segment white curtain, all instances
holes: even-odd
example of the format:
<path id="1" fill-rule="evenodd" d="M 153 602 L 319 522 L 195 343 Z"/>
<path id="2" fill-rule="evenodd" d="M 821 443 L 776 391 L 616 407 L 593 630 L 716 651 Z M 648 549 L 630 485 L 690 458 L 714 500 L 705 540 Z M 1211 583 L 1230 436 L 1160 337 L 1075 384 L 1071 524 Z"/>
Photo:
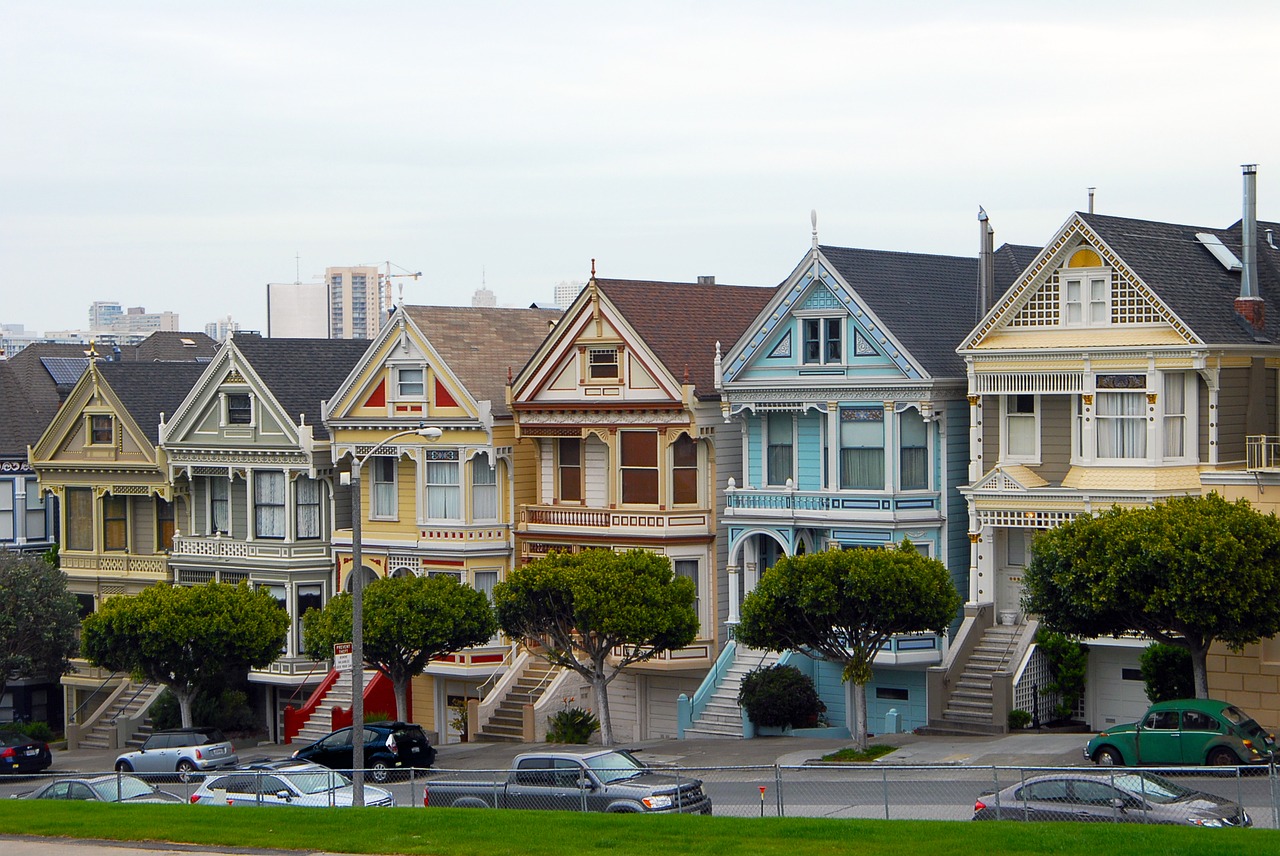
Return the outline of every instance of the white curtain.
<path id="1" fill-rule="evenodd" d="M 1164 393 L 1164 456 L 1168 458 L 1176 458 L 1185 456 L 1186 422 L 1186 392 L 1185 375 L 1181 373 L 1165 374 Z"/>
<path id="2" fill-rule="evenodd" d="M 460 520 L 460 494 L 458 461 L 433 461 L 427 463 L 426 476 L 428 499 L 427 515 L 429 519 L 440 520 Z"/>
<path id="3" fill-rule="evenodd" d="M 285 492 L 286 480 L 283 472 L 255 472 L 254 477 L 255 511 L 255 533 L 258 538 L 283 538 L 285 534 Z"/>
<path id="4" fill-rule="evenodd" d="M 1144 458 L 1146 454 L 1146 444 L 1145 393 L 1103 393 L 1099 392 L 1098 397 L 1097 429 L 1098 433 L 1098 458 Z"/>
<path id="5" fill-rule="evenodd" d="M 789 479 L 793 477 L 793 422 L 791 414 L 770 414 L 767 419 L 768 440 L 767 455 L 767 484 L 781 486 Z"/>
<path id="6" fill-rule="evenodd" d="M 472 506 L 473 520 L 496 520 L 498 516 L 496 476 L 496 470 L 491 467 L 488 455 L 478 455 L 471 461 L 472 477 Z"/>
<path id="7" fill-rule="evenodd" d="M 298 538 L 315 538 L 320 537 L 320 489 L 318 481 L 307 477 L 300 477 L 295 481 L 296 489 L 296 522 Z"/>
<path id="8" fill-rule="evenodd" d="M 371 513 L 372 517 L 387 519 L 395 518 L 397 514 L 396 477 L 398 458 L 383 456 L 374 459 L 374 475 L 371 493 L 372 506 Z"/>
<path id="9" fill-rule="evenodd" d="M 864 412 L 860 418 L 847 417 L 842 412 L 840 424 L 841 489 L 883 490 L 885 486 L 884 467 L 884 433 L 883 410 Z"/>
<path id="10" fill-rule="evenodd" d="M 217 532 L 230 533 L 229 516 L 229 479 L 219 477 L 209 478 L 210 500 L 210 535 Z"/>

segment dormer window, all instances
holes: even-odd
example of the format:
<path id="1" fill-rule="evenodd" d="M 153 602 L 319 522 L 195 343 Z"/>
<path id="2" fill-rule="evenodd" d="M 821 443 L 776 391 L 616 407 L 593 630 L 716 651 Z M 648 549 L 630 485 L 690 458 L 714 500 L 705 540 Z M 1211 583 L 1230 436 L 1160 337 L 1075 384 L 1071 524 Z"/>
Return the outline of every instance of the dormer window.
<path id="1" fill-rule="evenodd" d="M 842 362 L 843 318 L 807 318 L 802 320 L 803 342 L 803 362 L 807 364 L 838 364 Z"/>
<path id="2" fill-rule="evenodd" d="M 425 371 L 421 368 L 400 368 L 395 370 L 397 398 L 402 400 L 407 399 L 422 400 L 425 395 Z"/>
<path id="3" fill-rule="evenodd" d="M 1096 327 L 1109 325 L 1111 321 L 1110 271 L 1104 267 L 1101 257 L 1091 249 L 1081 248 L 1073 254 L 1060 274 L 1062 302 L 1060 320 L 1065 327 Z"/>
<path id="4" fill-rule="evenodd" d="M 114 421 L 111 415 L 91 415 L 89 419 L 90 437 L 90 443 L 94 445 L 111 445 L 114 441 Z"/>
<path id="5" fill-rule="evenodd" d="M 253 418 L 252 397 L 247 393 L 230 393 L 226 395 L 227 425 L 251 425 Z"/>
<path id="6" fill-rule="evenodd" d="M 617 348 L 590 348 L 587 352 L 587 376 L 590 381 L 597 381 L 616 380 L 620 378 L 620 369 L 619 352 Z"/>

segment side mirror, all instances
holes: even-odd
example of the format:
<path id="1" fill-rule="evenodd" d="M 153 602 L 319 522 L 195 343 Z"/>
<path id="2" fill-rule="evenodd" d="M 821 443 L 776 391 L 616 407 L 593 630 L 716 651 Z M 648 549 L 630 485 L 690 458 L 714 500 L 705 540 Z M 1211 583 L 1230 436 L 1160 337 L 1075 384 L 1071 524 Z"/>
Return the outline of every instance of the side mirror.
<path id="1" fill-rule="evenodd" d="M 577 787 L 581 790 L 594 790 L 596 786 L 594 781 L 587 775 L 584 773 L 577 778 Z"/>
<path id="2" fill-rule="evenodd" d="M 1123 811 L 1129 807 L 1129 803 L 1123 798 L 1116 797 L 1110 800 L 1111 806 L 1115 809 Z"/>
<path id="3" fill-rule="evenodd" d="M 287 790 L 282 789 L 276 792 L 275 796 L 279 799 L 283 800 L 287 802 L 292 802 L 292 794 Z"/>

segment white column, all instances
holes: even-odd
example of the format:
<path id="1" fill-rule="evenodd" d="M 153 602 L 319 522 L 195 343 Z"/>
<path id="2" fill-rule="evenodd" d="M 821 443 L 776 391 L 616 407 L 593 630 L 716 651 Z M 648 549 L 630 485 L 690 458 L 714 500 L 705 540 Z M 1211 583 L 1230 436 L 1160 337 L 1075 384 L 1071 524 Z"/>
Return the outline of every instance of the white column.
<path id="1" fill-rule="evenodd" d="M 729 589 L 729 603 L 727 623 L 732 627 L 740 623 L 739 601 L 741 588 L 740 569 L 738 565 L 727 565 L 727 570 Z"/>

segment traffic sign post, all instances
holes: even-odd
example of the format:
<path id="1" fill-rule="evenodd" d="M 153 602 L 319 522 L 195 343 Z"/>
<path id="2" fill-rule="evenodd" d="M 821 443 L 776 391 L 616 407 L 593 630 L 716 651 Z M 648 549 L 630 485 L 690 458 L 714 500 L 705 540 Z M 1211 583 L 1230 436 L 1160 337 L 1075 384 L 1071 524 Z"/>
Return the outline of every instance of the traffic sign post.
<path id="1" fill-rule="evenodd" d="M 334 668 L 339 671 L 348 671 L 352 669 L 352 652 L 353 644 L 350 642 L 334 643 Z"/>

